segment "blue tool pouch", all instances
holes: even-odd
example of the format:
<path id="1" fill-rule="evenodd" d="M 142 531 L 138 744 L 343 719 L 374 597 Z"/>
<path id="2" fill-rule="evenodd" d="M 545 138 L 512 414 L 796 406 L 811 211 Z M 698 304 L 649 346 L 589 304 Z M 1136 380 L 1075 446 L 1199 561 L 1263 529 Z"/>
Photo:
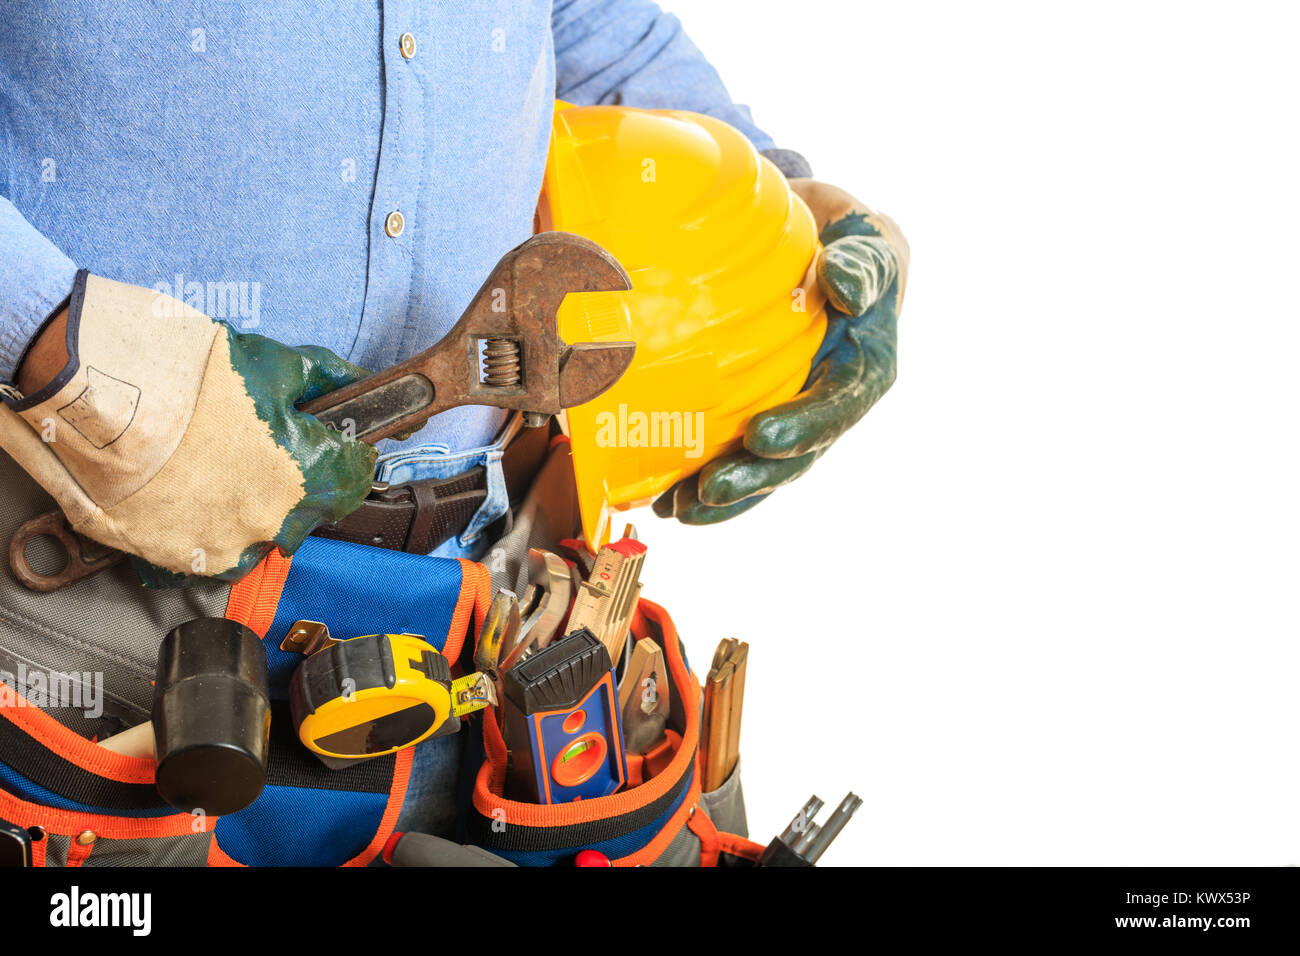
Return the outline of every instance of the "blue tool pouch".
<path id="1" fill-rule="evenodd" d="M 321 538 L 308 538 L 291 559 L 272 554 L 254 573 L 232 588 L 226 614 L 265 638 L 273 713 L 271 758 L 264 792 L 250 807 L 216 821 L 213 862 L 255 865 L 364 865 L 374 861 L 394 829 L 408 797 L 417 756 L 424 814 L 452 818 L 461 742 L 456 734 L 340 769 L 328 769 L 298 742 L 286 704 L 290 678 L 305 656 L 280 646 L 297 621 L 323 622 L 333 636 L 341 639 L 375 633 L 418 633 L 453 662 L 461 654 L 475 609 L 489 596 L 487 570 L 471 561 L 414 555 Z"/>
<path id="2" fill-rule="evenodd" d="M 507 752 L 494 707 L 485 711 L 481 722 L 484 757 L 476 777 L 466 826 L 472 842 L 520 865 L 551 866 L 571 864 L 582 850 L 595 850 L 616 866 L 696 866 L 745 865 L 755 861 L 763 848 L 745 837 L 745 818 L 738 769 L 727 783 L 712 794 L 701 794 L 698 749 L 701 721 L 699 683 L 691 671 L 672 619 L 662 607 L 642 599 L 631 628 L 634 638 L 649 637 L 662 647 L 672 688 L 671 709 L 665 741 L 652 752 L 628 757 L 628 786 L 614 794 L 561 804 L 536 804 L 505 798 Z"/>
<path id="3" fill-rule="evenodd" d="M 234 587 L 210 581 L 184 590 L 146 591 L 124 564 L 52 594 L 29 593 L 7 575 L 0 575 L 0 818 L 33 832 L 32 863 L 43 866 L 204 865 L 365 865 L 378 862 L 382 847 L 399 822 L 406 828 L 451 832 L 456 820 L 456 791 L 463 733 L 335 770 L 327 768 L 299 743 L 287 707 L 287 682 L 303 655 L 279 649 L 291 626 L 299 620 L 321 621 L 339 638 L 379 632 L 419 633 L 453 660 L 464 646 L 474 612 L 491 594 L 487 570 L 474 562 L 409 554 L 310 537 L 291 559 L 274 553 Z M 197 617 L 225 616 L 245 624 L 265 640 L 273 710 L 266 784 L 259 797 L 243 810 L 220 817 L 192 816 L 165 804 L 155 789 L 153 759 L 121 756 L 93 742 L 148 719 L 159 644 L 169 629 Z M 0 455 L 0 537 L 51 507 L 50 499 L 6 456 Z M 50 692 L 58 681 L 78 699 Z"/>

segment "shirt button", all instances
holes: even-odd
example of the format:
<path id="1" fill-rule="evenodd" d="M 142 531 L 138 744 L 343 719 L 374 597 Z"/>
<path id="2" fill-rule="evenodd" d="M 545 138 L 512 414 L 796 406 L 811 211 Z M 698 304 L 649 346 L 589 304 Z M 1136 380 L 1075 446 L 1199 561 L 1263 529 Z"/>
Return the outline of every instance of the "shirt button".
<path id="1" fill-rule="evenodd" d="M 394 210 L 387 215 L 385 222 L 385 230 L 388 236 L 395 238 L 400 236 L 404 232 L 405 222 L 404 216 L 398 211 Z"/>
<path id="2" fill-rule="evenodd" d="M 402 56 L 406 59 L 412 59 L 416 51 L 416 40 L 413 34 L 409 32 L 403 32 L 399 38 L 400 50 Z"/>

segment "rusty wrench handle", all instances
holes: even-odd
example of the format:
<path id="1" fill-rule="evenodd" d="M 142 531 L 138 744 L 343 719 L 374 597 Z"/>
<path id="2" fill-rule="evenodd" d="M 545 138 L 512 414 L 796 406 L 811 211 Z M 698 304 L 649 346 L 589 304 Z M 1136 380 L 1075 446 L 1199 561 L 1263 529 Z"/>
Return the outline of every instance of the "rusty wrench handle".
<path id="1" fill-rule="evenodd" d="M 300 406 L 301 410 L 349 437 L 372 444 L 384 438 L 418 426 L 442 409 L 436 401 L 436 390 L 432 381 L 422 372 L 424 354 Z"/>

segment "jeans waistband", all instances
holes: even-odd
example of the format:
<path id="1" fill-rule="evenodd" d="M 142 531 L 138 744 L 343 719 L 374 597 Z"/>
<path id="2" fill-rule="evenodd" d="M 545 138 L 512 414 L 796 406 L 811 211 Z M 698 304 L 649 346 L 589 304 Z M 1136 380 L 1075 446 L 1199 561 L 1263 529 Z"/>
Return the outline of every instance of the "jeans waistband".
<path id="1" fill-rule="evenodd" d="M 482 540 L 484 530 L 507 511 L 509 503 L 502 462 L 505 449 L 521 428 L 521 417 L 514 414 L 491 444 L 453 452 L 446 444 L 430 443 L 406 448 L 380 456 L 376 466 L 376 480 L 394 485 L 455 476 L 477 466 L 485 467 L 487 483 L 486 499 L 460 534 L 454 535 L 431 553 L 438 556 L 477 559 L 488 542 Z"/>

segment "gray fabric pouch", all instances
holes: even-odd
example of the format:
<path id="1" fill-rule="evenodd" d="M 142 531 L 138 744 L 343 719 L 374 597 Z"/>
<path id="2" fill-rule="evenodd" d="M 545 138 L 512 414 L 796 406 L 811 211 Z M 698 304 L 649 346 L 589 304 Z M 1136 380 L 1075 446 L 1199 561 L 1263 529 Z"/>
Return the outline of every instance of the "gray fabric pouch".
<path id="1" fill-rule="evenodd" d="M 717 830 L 748 837 L 747 821 L 741 779 L 740 762 L 722 786 L 711 792 L 701 794 L 700 803 Z M 683 827 L 674 838 L 664 852 L 652 866 L 698 866 L 701 858 L 701 841 L 689 827 Z M 724 865 L 721 859 L 718 865 Z"/>
<path id="2" fill-rule="evenodd" d="M 216 582 L 194 588 L 152 591 L 142 587 L 126 561 L 56 592 L 39 593 L 26 589 L 13 575 L 6 560 L 0 575 L 0 681 L 83 739 L 102 739 L 149 719 L 158 647 L 164 635 L 174 626 L 197 617 L 223 615 L 230 587 Z M 118 839 L 97 832 L 114 811 L 89 814 L 63 832 L 42 833 L 39 855 L 46 867 L 58 867 L 74 860 L 85 866 L 204 865 L 213 835 L 187 820 L 170 831 L 176 835 Z M 8 455 L 0 451 L 0 538 L 5 550 L 17 527 L 57 505 Z M 58 543 L 38 537 L 28 544 L 27 559 L 39 573 L 56 573 L 67 559 Z M 8 811 L 21 826 L 38 825 L 45 818 L 38 810 L 33 820 L 20 818 L 30 803 Z M 16 729 L 10 745 L 25 750 L 31 747 Z M 0 758 L 17 756 L 6 751 Z"/>
<path id="3" fill-rule="evenodd" d="M 36 593 L 19 584 L 6 563 L 0 578 L 0 671 L 15 677 L 40 672 L 66 675 L 81 691 L 81 702 L 95 701 L 92 707 L 67 705 L 53 700 L 45 711 L 82 736 L 102 738 L 148 719 L 158 647 L 164 635 L 174 626 L 197 617 L 223 615 L 230 586 L 210 581 L 189 589 L 145 590 L 126 561 L 56 592 Z M 7 454 L 0 452 L 0 540 L 6 548 L 17 527 L 57 505 Z M 65 559 L 61 546 L 51 539 L 37 538 L 28 544 L 27 558 L 39 573 L 57 572 Z"/>

